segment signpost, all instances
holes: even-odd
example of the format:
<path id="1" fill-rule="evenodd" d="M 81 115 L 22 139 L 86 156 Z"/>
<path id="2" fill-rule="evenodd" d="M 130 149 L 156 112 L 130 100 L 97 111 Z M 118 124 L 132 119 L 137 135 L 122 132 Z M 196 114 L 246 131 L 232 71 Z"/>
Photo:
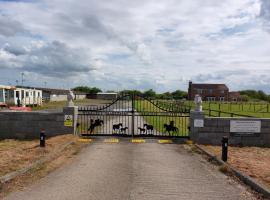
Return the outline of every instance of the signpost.
<path id="1" fill-rule="evenodd" d="M 64 118 L 64 126 L 69 127 L 73 127 L 73 115 L 65 115 Z"/>

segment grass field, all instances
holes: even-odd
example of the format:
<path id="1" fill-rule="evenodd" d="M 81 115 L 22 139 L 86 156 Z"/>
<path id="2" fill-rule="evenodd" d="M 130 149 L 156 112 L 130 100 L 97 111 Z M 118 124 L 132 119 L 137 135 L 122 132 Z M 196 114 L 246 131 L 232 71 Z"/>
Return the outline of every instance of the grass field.
<path id="1" fill-rule="evenodd" d="M 137 112 L 141 114 L 145 121 L 149 124 L 153 125 L 154 127 L 158 132 L 165 133 L 165 131 L 164 124 L 168 124 L 171 122 L 169 121 L 174 121 L 174 126 L 178 128 L 180 130 L 177 132 L 172 133 L 172 136 L 188 136 L 188 132 L 189 118 L 188 114 L 171 113 L 171 112 L 163 110 L 152 104 L 149 101 L 145 100 L 138 100 L 136 101 L 135 102 L 135 108 Z M 146 116 L 149 114 L 154 116 Z"/>
<path id="2" fill-rule="evenodd" d="M 203 111 L 204 109 L 206 115 L 210 116 L 223 117 L 251 117 L 266 118 L 270 118 L 270 104 L 263 102 L 258 103 L 252 102 L 203 102 Z M 161 105 L 165 108 L 172 108 L 176 111 L 181 109 L 182 108 L 194 108 L 195 106 L 193 102 L 191 101 L 162 101 Z"/>

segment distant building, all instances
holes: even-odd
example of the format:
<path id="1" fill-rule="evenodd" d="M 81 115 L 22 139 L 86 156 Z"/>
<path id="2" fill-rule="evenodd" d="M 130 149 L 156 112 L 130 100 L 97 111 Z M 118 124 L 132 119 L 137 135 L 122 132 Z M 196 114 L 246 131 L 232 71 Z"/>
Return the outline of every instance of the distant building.
<path id="1" fill-rule="evenodd" d="M 108 93 L 104 92 L 105 93 L 101 92 L 100 93 L 94 94 L 87 94 L 87 98 L 90 99 L 96 99 L 109 100 L 113 100 L 117 99 L 118 95 L 118 93 L 114 92 L 106 92 Z"/>
<path id="2" fill-rule="evenodd" d="M 229 101 L 244 101 L 244 99 L 242 95 L 241 96 L 240 92 L 234 91 L 230 92 L 229 93 Z"/>
<path id="3" fill-rule="evenodd" d="M 224 84 L 195 84 L 190 81 L 189 83 L 188 94 L 188 100 L 194 100 L 196 94 L 199 94 L 202 98 L 203 101 L 228 101 L 229 99 L 229 91 L 228 87 Z"/>
<path id="4" fill-rule="evenodd" d="M 76 100 L 86 99 L 87 95 L 87 93 L 78 91 L 73 91 L 75 97 L 75 101 Z"/>
<path id="5" fill-rule="evenodd" d="M 69 90 L 61 89 L 44 88 L 41 88 L 43 92 L 43 97 L 44 101 L 49 102 L 66 101 L 67 101 L 67 97 L 69 93 Z"/>
<path id="6" fill-rule="evenodd" d="M 19 102 L 21 106 L 36 105 L 41 105 L 42 103 L 42 91 L 38 89 L 33 88 L 29 88 L 21 86 L 16 86 L 18 87 L 12 86 L 6 86 L 0 85 L 0 102 L 4 104 L 13 105 L 18 105 Z"/>

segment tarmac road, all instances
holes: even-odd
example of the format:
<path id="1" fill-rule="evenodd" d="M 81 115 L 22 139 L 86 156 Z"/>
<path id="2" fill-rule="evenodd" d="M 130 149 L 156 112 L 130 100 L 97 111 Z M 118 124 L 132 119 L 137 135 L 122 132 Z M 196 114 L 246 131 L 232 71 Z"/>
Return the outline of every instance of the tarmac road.
<path id="1" fill-rule="evenodd" d="M 125 141 L 119 143 L 111 144 L 100 142 L 94 142 L 84 149 L 75 159 L 70 165 L 61 168 L 55 171 L 23 191 L 16 192 L 9 195 L 5 200 L 152 200 L 205 200 L 242 200 L 256 199 L 253 195 L 248 192 L 245 187 L 227 177 L 220 172 L 198 155 L 187 151 L 183 145 L 175 144 L 166 144 L 150 143 L 136 144 Z"/>

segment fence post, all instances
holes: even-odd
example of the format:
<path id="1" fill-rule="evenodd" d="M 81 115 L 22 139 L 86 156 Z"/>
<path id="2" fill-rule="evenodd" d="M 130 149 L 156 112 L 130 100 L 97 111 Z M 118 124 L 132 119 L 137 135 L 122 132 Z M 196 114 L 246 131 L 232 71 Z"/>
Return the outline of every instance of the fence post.
<path id="1" fill-rule="evenodd" d="M 228 156 L 228 137 L 227 136 L 223 136 L 222 141 L 222 160 L 225 162 L 227 162 Z"/>
<path id="2" fill-rule="evenodd" d="M 269 102 L 267 105 L 267 112 L 269 112 Z"/>

